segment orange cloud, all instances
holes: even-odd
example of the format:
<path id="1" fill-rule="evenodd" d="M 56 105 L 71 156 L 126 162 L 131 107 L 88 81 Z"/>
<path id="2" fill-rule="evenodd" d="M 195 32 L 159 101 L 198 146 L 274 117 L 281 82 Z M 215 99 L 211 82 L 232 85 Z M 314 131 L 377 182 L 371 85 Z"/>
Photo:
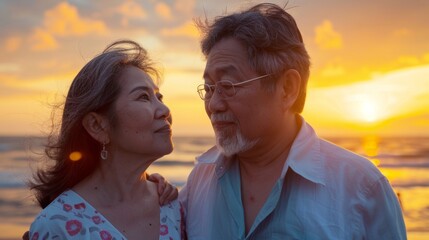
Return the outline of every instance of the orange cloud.
<path id="1" fill-rule="evenodd" d="M 44 24 L 46 30 L 55 35 L 60 36 L 81 36 L 87 34 L 87 33 L 104 34 L 107 32 L 107 28 L 102 21 L 88 19 L 80 17 L 77 8 L 65 2 L 58 4 L 54 9 L 49 10 L 45 13 Z"/>
<path id="2" fill-rule="evenodd" d="M 39 29 L 35 29 L 33 34 L 30 38 L 30 42 L 32 43 L 31 48 L 34 51 L 38 51 L 53 50 L 57 48 L 58 44 L 54 36 L 47 31 L 43 29 L 37 28 Z"/>
<path id="3" fill-rule="evenodd" d="M 15 51 L 21 46 L 22 42 L 22 38 L 18 37 L 10 37 L 5 40 L 5 50 L 8 52 L 13 52 Z"/>
<path id="4" fill-rule="evenodd" d="M 121 20 L 122 27 L 123 26 L 128 26 L 129 20 L 130 19 L 144 19 L 148 16 L 147 15 L 146 11 L 138 4 L 133 1 L 126 1 L 121 5 L 117 8 L 117 12 L 123 16 Z"/>
<path id="5" fill-rule="evenodd" d="M 422 56 L 424 57 L 422 57 L 424 62 L 429 62 L 429 53 L 427 53 Z"/>
<path id="6" fill-rule="evenodd" d="M 414 56 L 401 56 L 398 58 L 398 62 L 402 65 L 406 65 L 404 66 L 411 65 L 409 66 L 416 65 L 420 64 L 420 59 L 419 61 L 418 57 Z"/>
<path id="7" fill-rule="evenodd" d="M 185 16 L 190 16 L 194 15 L 193 9 L 195 8 L 196 2 L 195 0 L 183 0 L 179 1 L 175 1 L 175 7 L 174 5 L 175 10 Z"/>
<path id="8" fill-rule="evenodd" d="M 342 38 L 341 34 L 335 31 L 332 24 L 329 20 L 324 20 L 323 23 L 315 28 L 316 35 L 315 40 L 316 44 L 322 49 L 338 49 L 342 48 Z"/>
<path id="9" fill-rule="evenodd" d="M 398 29 L 393 32 L 393 35 L 396 37 L 404 37 L 409 36 L 411 35 L 411 31 L 410 30 L 405 28 L 400 28 L 402 29 Z"/>
<path id="10" fill-rule="evenodd" d="M 20 69 L 19 65 L 12 63 L 8 63 L 4 64 L 0 64 L 0 73 L 7 73 L 19 71 Z M 5 77 L 3 78 L 5 79 L 1 79 L 4 77 L 1 77 L 0 75 L 0 80 L 4 81 L 4 80 L 9 79 Z"/>
<path id="11" fill-rule="evenodd" d="M 35 29 L 31 37 L 31 49 L 37 51 L 57 49 L 58 45 L 55 37 L 76 36 L 82 36 L 88 34 L 99 34 L 101 35 L 107 33 L 107 28 L 102 21 L 88 19 L 80 17 L 77 8 L 65 2 L 59 4 L 55 7 L 45 12 L 44 17 L 43 26 Z"/>
<path id="12" fill-rule="evenodd" d="M 344 68 L 342 66 L 330 64 L 323 69 L 322 70 L 321 75 L 324 77 L 337 77 L 345 74 L 346 73 Z"/>
<path id="13" fill-rule="evenodd" d="M 185 37 L 198 38 L 200 37 L 200 33 L 192 21 L 189 21 L 184 24 L 176 28 L 167 29 L 163 29 L 161 32 L 162 35 L 172 37 Z"/>
<path id="14" fill-rule="evenodd" d="M 170 7 L 166 4 L 162 2 L 156 4 L 155 9 L 156 12 L 162 19 L 167 20 L 171 20 L 172 18 L 171 11 Z"/>

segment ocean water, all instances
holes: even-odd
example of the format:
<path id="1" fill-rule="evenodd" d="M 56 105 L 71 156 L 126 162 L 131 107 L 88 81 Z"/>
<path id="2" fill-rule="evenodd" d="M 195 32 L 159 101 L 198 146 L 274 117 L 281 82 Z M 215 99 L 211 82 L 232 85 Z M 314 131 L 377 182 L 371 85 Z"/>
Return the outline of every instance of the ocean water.
<path id="1" fill-rule="evenodd" d="M 409 239 L 429 239 L 429 138 L 380 138 L 375 136 L 359 138 L 326 138 L 330 141 L 367 157 L 377 166 L 390 181 L 402 204 Z M 34 217 L 40 210 L 36 205 L 30 192 L 26 186 L 26 182 L 38 165 L 39 154 L 43 151 L 42 147 L 43 139 L 31 137 L 0 137 L 0 239 L 20 239 L 23 232 L 28 228 Z M 173 153 L 157 161 L 149 168 L 149 172 L 159 172 L 179 188 L 186 182 L 187 177 L 193 166 L 195 157 L 214 145 L 214 139 L 210 137 L 174 137 L 175 149 Z"/>

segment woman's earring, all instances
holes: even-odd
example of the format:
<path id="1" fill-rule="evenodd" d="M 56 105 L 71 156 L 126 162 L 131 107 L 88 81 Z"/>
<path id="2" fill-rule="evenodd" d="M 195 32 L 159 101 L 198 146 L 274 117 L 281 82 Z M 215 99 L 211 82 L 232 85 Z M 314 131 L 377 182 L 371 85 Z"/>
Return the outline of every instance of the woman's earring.
<path id="1" fill-rule="evenodd" d="M 100 156 L 102 160 L 107 160 L 108 156 L 108 151 L 106 149 L 106 145 L 103 141 L 102 148 L 102 149 L 100 153 Z"/>

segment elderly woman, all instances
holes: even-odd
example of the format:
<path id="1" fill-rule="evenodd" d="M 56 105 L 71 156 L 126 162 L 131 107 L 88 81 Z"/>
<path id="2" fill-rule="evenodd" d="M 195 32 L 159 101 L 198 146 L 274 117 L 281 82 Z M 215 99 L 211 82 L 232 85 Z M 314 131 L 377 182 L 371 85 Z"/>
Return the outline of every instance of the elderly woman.
<path id="1" fill-rule="evenodd" d="M 171 137 L 171 117 L 169 109 L 162 101 L 162 96 L 157 85 L 158 73 L 151 63 L 145 50 L 134 41 L 119 41 L 110 45 L 99 55 L 86 64 L 72 82 L 65 103 L 59 133 L 52 136 L 46 151 L 47 157 L 54 162 L 49 168 L 39 169 L 30 185 L 36 192 L 37 200 L 43 209 L 32 224 L 30 230 L 30 239 L 183 239 L 182 213 L 179 202 L 175 200 L 165 206 L 159 207 L 159 196 L 156 184 L 147 180 L 146 170 L 156 160 L 172 152 L 173 147 Z"/>

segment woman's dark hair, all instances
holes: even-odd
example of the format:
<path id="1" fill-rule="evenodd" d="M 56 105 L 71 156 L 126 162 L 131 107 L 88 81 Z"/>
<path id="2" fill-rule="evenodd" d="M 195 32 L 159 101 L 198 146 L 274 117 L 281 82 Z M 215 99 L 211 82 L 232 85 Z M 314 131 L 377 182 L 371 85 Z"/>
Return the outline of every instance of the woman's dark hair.
<path id="1" fill-rule="evenodd" d="M 100 54 L 87 63 L 80 71 L 74 79 L 69 89 L 64 105 L 59 131 L 51 130 L 45 149 L 46 156 L 51 163 L 47 167 L 38 169 L 29 184 L 31 189 L 35 191 L 36 198 L 42 208 L 44 208 L 61 193 L 75 185 L 93 173 L 100 163 L 101 144 L 90 136 L 83 126 L 82 121 L 85 115 L 91 112 L 95 112 L 107 116 L 113 128 L 117 122 L 113 104 L 116 100 L 121 90 L 121 85 L 119 78 L 123 70 L 128 66 L 135 66 L 152 76 L 158 81 L 159 75 L 148 56 L 146 50 L 137 43 L 129 40 L 121 40 L 111 44 Z M 70 154 L 75 152 L 80 153 L 82 157 L 77 161 L 70 160 Z"/>

